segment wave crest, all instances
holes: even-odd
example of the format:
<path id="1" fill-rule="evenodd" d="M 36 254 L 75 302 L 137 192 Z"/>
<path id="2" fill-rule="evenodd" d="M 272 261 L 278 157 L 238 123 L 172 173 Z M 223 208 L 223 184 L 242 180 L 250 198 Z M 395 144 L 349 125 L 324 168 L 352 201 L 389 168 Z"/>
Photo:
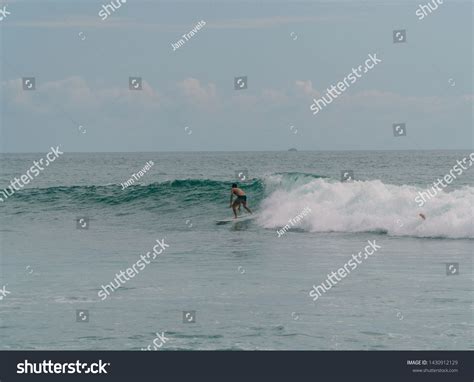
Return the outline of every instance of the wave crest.
<path id="1" fill-rule="evenodd" d="M 263 228 L 276 229 L 283 227 L 304 208 L 310 208 L 312 212 L 299 222 L 295 227 L 308 232 L 370 232 L 385 233 L 395 236 L 433 237 L 456 238 L 474 238 L 473 218 L 474 188 L 468 186 L 449 192 L 441 192 L 434 198 L 426 202 L 422 209 L 415 202 L 415 198 L 421 189 L 413 186 L 385 184 L 378 180 L 371 181 L 341 182 L 330 181 L 323 179 L 314 179 L 291 188 L 278 188 L 262 201 L 258 222 Z M 418 214 L 422 213 L 427 217 L 424 221 Z"/>

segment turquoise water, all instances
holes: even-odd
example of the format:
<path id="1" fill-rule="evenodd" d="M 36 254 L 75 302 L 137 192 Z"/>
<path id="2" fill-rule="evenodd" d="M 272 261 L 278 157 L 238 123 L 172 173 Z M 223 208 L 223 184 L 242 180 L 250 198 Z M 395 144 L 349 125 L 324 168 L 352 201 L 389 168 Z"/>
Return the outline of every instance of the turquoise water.
<path id="1" fill-rule="evenodd" d="M 468 170 L 421 208 L 413 201 L 419 191 L 423 191 L 470 153 L 458 151 L 406 152 L 298 152 L 71 154 L 65 153 L 28 185 L 0 204 L 0 289 L 4 284 L 10 293 L 0 301 L 1 349 L 144 349 L 162 331 L 169 339 L 162 350 L 197 349 L 472 349 L 472 240 L 473 236 L 472 211 L 474 195 L 472 170 Z M 383 247 L 315 302 L 308 294 L 313 285 L 323 283 L 327 274 L 343 266 L 353 254 L 363 250 L 369 239 Z M 214 221 L 232 217 L 229 207 L 230 186 L 237 173 L 246 171 L 246 180 L 238 183 L 247 193 L 249 206 L 258 213 L 255 219 L 218 226 Z M 170 247 L 103 301 L 98 295 L 102 285 L 112 282 L 116 273 L 133 265 L 162 238 Z M 0 190 L 45 154 L 2 154 L 0 165 Z M 281 237 L 276 233 L 307 206 L 312 211 Z M 123 190 L 121 186 L 149 161 L 155 163 L 137 183 Z M 355 181 L 340 183 L 342 170 L 353 170 Z M 76 310 L 89 310 L 88 322 L 76 322 Z M 446 263 L 458 263 L 459 275 L 447 275 Z M 195 311 L 194 323 L 183 323 L 183 311 Z M 77 229 L 77 218 L 89 219 L 88 230 Z"/>

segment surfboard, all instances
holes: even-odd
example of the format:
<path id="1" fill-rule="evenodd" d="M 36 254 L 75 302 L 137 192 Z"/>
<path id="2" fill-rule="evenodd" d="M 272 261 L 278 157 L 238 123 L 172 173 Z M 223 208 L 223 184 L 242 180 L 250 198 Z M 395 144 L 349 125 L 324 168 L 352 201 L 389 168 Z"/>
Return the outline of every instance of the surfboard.
<path id="1" fill-rule="evenodd" d="M 236 223 L 251 220 L 253 219 L 258 215 L 254 214 L 249 214 L 247 215 L 240 216 L 236 219 L 232 218 L 227 219 L 219 220 L 216 221 L 216 225 L 221 225 L 231 223 Z"/>

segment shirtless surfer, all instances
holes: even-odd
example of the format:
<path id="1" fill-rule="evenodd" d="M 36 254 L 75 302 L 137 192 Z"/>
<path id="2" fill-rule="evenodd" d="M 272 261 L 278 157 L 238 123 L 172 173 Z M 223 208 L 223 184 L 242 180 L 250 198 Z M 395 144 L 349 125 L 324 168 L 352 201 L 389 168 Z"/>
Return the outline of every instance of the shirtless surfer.
<path id="1" fill-rule="evenodd" d="M 247 197 L 244 191 L 238 187 L 236 183 L 233 183 L 232 186 L 231 192 L 230 203 L 229 207 L 232 207 L 234 215 L 234 219 L 237 219 L 237 209 L 238 207 L 240 211 L 240 205 L 242 204 L 245 209 L 251 214 L 252 214 L 251 210 L 247 207 Z M 236 195 L 236 199 L 233 203 L 233 198 L 234 194 Z"/>

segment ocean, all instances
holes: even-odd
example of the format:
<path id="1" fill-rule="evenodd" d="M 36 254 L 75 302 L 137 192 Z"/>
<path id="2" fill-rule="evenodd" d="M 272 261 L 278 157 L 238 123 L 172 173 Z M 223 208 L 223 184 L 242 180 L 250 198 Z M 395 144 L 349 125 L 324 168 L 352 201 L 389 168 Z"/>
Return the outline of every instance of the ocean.
<path id="1" fill-rule="evenodd" d="M 159 350 L 472 350 L 473 314 L 472 286 L 474 178 L 469 168 L 421 206 L 414 199 L 471 153 L 461 151 L 224 152 L 72 153 L 65 152 L 22 189 L 0 203 L 0 287 L 9 292 L 0 295 L 0 349 L 113 350 L 142 350 L 163 332 L 167 340 Z M 0 191 L 28 170 L 43 154 L 0 154 Z M 308 292 L 367 246 L 369 240 L 381 247 L 314 301 Z M 246 193 L 255 218 L 217 226 L 216 221 L 233 217 L 229 206 L 230 186 L 235 180 Z M 157 240 L 169 246 L 103 300 L 98 296 L 99 290 L 157 246 Z M 126 189 L 121 186 L 151 161 L 153 165 Z M 342 172 L 352 172 L 351 180 L 341 181 Z M 283 235 L 276 232 L 288 225 Z"/>

